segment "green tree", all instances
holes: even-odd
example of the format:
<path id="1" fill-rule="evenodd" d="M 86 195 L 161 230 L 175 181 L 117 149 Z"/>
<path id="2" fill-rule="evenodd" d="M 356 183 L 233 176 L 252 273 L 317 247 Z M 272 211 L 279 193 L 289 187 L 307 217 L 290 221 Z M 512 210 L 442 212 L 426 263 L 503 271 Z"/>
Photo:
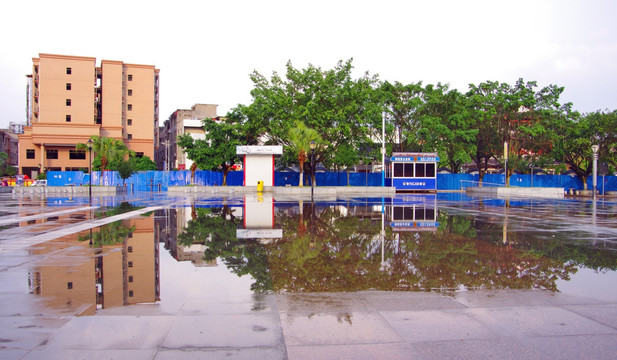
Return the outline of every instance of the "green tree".
<path id="1" fill-rule="evenodd" d="M 132 155 L 129 158 L 129 162 L 130 162 L 135 171 L 146 171 L 157 170 L 157 167 L 155 162 L 149 157 L 144 155 L 144 156 L 139 157 Z"/>
<path id="2" fill-rule="evenodd" d="M 126 187 L 126 179 L 130 178 L 136 171 L 135 170 L 132 163 L 129 161 L 121 161 L 116 167 L 116 171 L 118 171 L 120 177 L 123 181 L 123 182 Z"/>
<path id="3" fill-rule="evenodd" d="M 478 130 L 478 135 L 476 139 L 476 150 L 473 159 L 478 169 L 481 183 L 488 169 L 489 161 L 493 158 L 498 158 L 503 148 L 504 141 L 508 141 L 509 130 L 508 115 L 512 114 L 518 111 L 519 106 L 510 102 L 511 92 L 510 84 L 488 81 L 477 85 L 470 84 L 470 91 L 466 94 L 470 102 L 470 110 L 475 119 Z"/>
<path id="4" fill-rule="evenodd" d="M 467 94 L 469 101 L 469 109 L 477 125 L 478 133 L 476 144 L 476 152 L 473 158 L 478 168 L 481 181 L 488 168 L 488 163 L 493 158 L 498 160 L 503 159 L 504 142 L 508 142 L 508 153 L 527 157 L 546 151 L 551 147 L 550 138 L 547 127 L 552 118 L 560 118 L 567 107 L 559 104 L 559 98 L 564 89 L 554 85 L 550 85 L 536 92 L 537 82 L 529 82 L 519 79 L 514 86 L 504 83 L 487 81 L 478 85 L 470 84 L 470 90 Z M 513 169 L 509 168 L 506 177 L 507 185 Z"/>
<path id="5" fill-rule="evenodd" d="M 418 136 L 422 143 L 422 150 L 428 152 L 437 151 L 441 158 L 440 163 L 445 164 L 454 173 L 458 173 L 463 165 L 472 161 L 472 157 L 476 152 L 478 131 L 474 119 L 470 114 L 467 107 L 467 98 L 456 90 L 449 90 L 447 85 L 438 84 L 436 85 L 427 85 L 423 92 L 424 103 L 419 111 L 421 127 L 418 131 Z"/>
<path id="6" fill-rule="evenodd" d="M 334 69 L 324 70 L 310 65 L 301 71 L 295 68 L 288 61 L 286 75 L 284 79 L 275 72 L 270 80 L 255 71 L 250 77 L 255 87 L 251 92 L 253 99 L 249 106 L 239 106 L 230 112 L 230 117 L 249 126 L 251 134 L 258 133 L 263 135 L 267 143 L 290 146 L 288 135 L 291 128 L 295 127 L 296 121 L 302 121 L 307 127 L 315 130 L 320 135 L 323 145 L 316 154 L 316 163 L 330 164 L 339 146 L 348 142 L 357 148 L 360 144 L 371 143 L 373 135 L 381 136 L 381 114 L 383 109 L 376 88 L 378 84 L 377 77 L 366 74 L 358 79 L 352 79 L 352 60 L 337 63 Z M 296 161 L 296 154 L 284 154 L 278 162 L 284 165 L 290 164 Z"/>
<path id="7" fill-rule="evenodd" d="M 362 161 L 356 149 L 350 145 L 346 144 L 341 144 L 343 145 L 339 146 L 334 156 L 333 163 L 338 167 L 342 167 L 346 170 L 347 174 L 347 184 L 349 187 L 349 174 L 352 167 Z"/>
<path id="8" fill-rule="evenodd" d="M 0 176 L 9 175 L 14 175 L 14 171 L 11 171 L 12 167 L 8 166 L 8 154 L 4 152 L 0 152 Z"/>
<path id="9" fill-rule="evenodd" d="M 101 178 L 101 184 L 102 184 L 104 172 L 111 169 L 110 166 L 111 163 L 117 163 L 123 160 L 127 156 L 134 153 L 128 149 L 122 140 L 108 137 L 102 137 L 94 135 L 96 136 L 91 136 L 92 144 L 92 151 L 96 156 L 100 158 L 102 175 Z M 75 148 L 88 150 L 88 145 L 84 143 L 78 143 Z"/>
<path id="10" fill-rule="evenodd" d="M 386 136 L 389 142 L 394 144 L 396 151 L 402 152 L 409 151 L 420 151 L 421 141 L 418 137 L 418 132 L 421 128 L 421 124 L 419 118 L 419 109 L 423 105 L 422 92 L 423 94 L 422 82 L 405 85 L 399 82 L 392 84 L 386 81 L 381 85 L 380 90 L 386 111 L 388 126 Z"/>
<path id="11" fill-rule="evenodd" d="M 615 149 L 617 149 L 617 112 L 612 112 L 596 112 L 581 116 L 575 112 L 556 119 L 551 123 L 550 131 L 553 135 L 552 142 L 553 146 L 550 155 L 555 161 L 566 164 L 577 176 L 587 190 L 587 179 L 593 172 L 593 158 L 592 145 L 599 145 L 599 159 L 615 166 Z"/>
<path id="12" fill-rule="evenodd" d="M 236 157 L 236 146 L 241 145 L 253 145 L 245 143 L 246 137 L 246 132 L 242 123 L 236 123 L 229 119 L 222 119 L 218 121 L 208 118 L 203 120 L 205 134 L 205 139 L 193 139 L 189 134 L 185 134 L 178 136 L 178 144 L 183 148 L 189 159 L 196 163 L 198 168 L 205 170 L 216 170 L 221 169 L 223 173 L 223 185 L 227 186 L 227 175 L 234 164 Z"/>
<path id="13" fill-rule="evenodd" d="M 611 112 L 607 110 L 608 111 L 598 111 L 585 115 L 591 125 L 596 128 L 596 132 L 593 138 L 595 144 L 599 146 L 599 150 L 598 155 L 600 160 L 608 163 L 614 171 L 617 170 L 617 109 Z"/>
<path id="14" fill-rule="evenodd" d="M 293 154 L 296 154 L 300 171 L 299 182 L 299 186 L 303 186 L 304 182 L 303 183 L 304 166 L 306 161 L 310 159 L 308 155 L 311 151 L 310 148 L 310 144 L 313 140 L 318 145 L 321 141 L 319 134 L 313 129 L 307 128 L 305 124 L 301 121 L 296 121 L 296 127 L 290 129 L 288 134 L 290 144 L 289 148 Z"/>

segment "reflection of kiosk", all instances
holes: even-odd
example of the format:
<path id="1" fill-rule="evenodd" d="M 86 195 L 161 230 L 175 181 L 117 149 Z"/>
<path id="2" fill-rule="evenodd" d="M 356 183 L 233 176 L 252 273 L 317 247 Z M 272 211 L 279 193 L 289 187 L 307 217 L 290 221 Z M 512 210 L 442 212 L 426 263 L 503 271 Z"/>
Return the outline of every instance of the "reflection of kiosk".
<path id="1" fill-rule="evenodd" d="M 236 149 L 237 155 L 244 155 L 243 167 L 244 169 L 244 186 L 257 186 L 260 181 L 263 186 L 274 186 L 274 155 L 282 155 L 282 146 L 237 146 Z"/>
<path id="2" fill-rule="evenodd" d="M 386 185 L 394 187 L 398 190 L 419 191 L 431 191 L 435 192 L 437 190 L 436 177 L 437 164 L 440 160 L 437 153 L 396 153 L 395 151 L 386 167 Z"/>
<path id="3" fill-rule="evenodd" d="M 437 209 L 435 195 L 427 195 L 425 196 L 412 196 L 398 197 L 393 199 L 392 206 L 386 209 L 388 213 L 388 218 L 391 220 L 390 225 L 393 231 L 436 231 L 440 223 L 436 220 L 438 214 Z"/>
<path id="4" fill-rule="evenodd" d="M 236 235 L 238 238 L 259 239 L 263 242 L 269 242 L 264 239 L 275 239 L 282 238 L 282 229 L 275 229 L 274 199 L 268 194 L 244 197 L 244 229 L 236 229 Z"/>

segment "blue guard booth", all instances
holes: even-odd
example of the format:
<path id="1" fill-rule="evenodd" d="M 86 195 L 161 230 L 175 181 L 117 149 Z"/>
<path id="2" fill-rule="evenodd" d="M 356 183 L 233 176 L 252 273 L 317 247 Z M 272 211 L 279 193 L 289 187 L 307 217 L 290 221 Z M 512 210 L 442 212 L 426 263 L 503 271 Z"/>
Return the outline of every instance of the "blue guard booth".
<path id="1" fill-rule="evenodd" d="M 436 192 L 437 188 L 437 164 L 440 160 L 437 153 L 400 153 L 394 152 L 386 164 L 386 185 L 395 187 L 397 191 L 425 191 Z"/>

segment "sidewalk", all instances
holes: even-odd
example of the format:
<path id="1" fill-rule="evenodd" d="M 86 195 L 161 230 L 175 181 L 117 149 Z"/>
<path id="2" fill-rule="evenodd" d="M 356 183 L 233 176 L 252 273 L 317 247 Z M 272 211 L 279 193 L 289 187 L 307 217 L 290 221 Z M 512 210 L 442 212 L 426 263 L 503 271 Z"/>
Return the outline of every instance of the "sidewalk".
<path id="1" fill-rule="evenodd" d="M 489 359 L 614 359 L 617 352 L 617 304 L 548 294 L 540 291 L 479 291 L 459 294 L 455 298 L 434 293 L 403 293 L 381 292 L 270 295 L 264 300 L 265 308 L 257 312 L 248 310 L 251 304 L 245 299 L 216 303 L 217 313 L 209 312 L 202 298 L 185 303 L 176 313 L 165 313 L 153 304 L 139 305 L 102 310 L 95 316 L 47 316 L 20 313 L 19 308 L 3 306 L 0 315 L 2 345 L 0 355 L 4 359 L 223 359 Z M 2 294 L 4 305 L 9 294 Z"/>

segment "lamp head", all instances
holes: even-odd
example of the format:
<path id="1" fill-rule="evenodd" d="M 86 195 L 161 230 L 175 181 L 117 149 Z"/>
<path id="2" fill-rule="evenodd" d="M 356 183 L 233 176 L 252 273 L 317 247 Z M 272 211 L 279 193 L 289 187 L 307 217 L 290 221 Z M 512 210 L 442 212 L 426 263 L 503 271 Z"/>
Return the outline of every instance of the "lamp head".
<path id="1" fill-rule="evenodd" d="M 594 154 L 597 154 L 599 149 L 599 145 L 592 145 L 592 147 L 591 147 Z"/>
<path id="2" fill-rule="evenodd" d="M 309 145 L 309 146 L 311 150 L 315 150 L 316 146 L 317 145 L 315 141 L 311 141 Z"/>

